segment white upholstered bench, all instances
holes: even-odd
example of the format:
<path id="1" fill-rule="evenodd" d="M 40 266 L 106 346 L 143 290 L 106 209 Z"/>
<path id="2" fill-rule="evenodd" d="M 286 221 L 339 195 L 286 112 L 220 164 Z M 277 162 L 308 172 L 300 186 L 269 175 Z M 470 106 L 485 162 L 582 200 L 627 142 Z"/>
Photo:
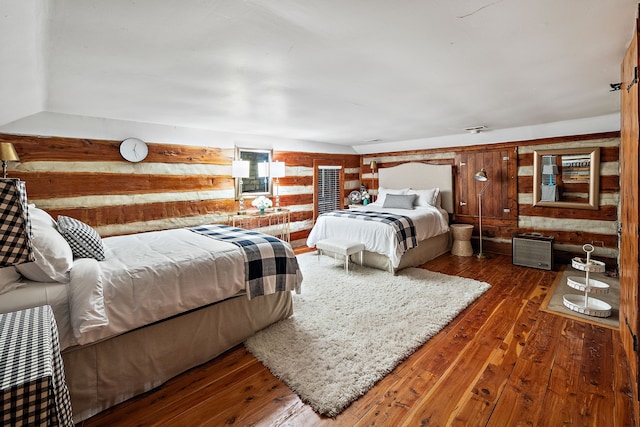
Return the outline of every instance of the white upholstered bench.
<path id="1" fill-rule="evenodd" d="M 327 239 L 321 240 L 316 243 L 318 258 L 326 251 L 335 255 L 340 255 L 345 257 L 345 271 L 349 273 L 349 265 L 350 255 L 358 253 L 360 254 L 360 264 L 363 264 L 363 252 L 365 248 L 364 244 L 345 240 L 332 238 L 333 239 Z"/>

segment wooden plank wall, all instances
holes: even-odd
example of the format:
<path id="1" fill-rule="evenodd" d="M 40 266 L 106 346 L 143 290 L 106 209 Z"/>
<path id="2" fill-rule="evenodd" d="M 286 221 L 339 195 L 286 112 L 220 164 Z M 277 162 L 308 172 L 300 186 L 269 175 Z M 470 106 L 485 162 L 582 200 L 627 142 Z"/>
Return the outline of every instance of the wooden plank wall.
<path id="1" fill-rule="evenodd" d="M 540 141 L 534 145 L 519 146 L 518 151 L 518 229 L 528 232 L 534 231 L 555 235 L 554 248 L 562 253 L 584 254 L 582 247 L 586 242 L 595 245 L 594 255 L 609 259 L 608 264 L 617 264 L 618 248 L 618 228 L 620 193 L 619 173 L 620 169 L 619 157 L 620 141 L 619 133 L 575 138 L 568 138 L 564 140 L 556 138 L 546 141 Z M 600 193 L 598 210 L 557 208 L 533 206 L 533 151 L 538 150 L 575 148 L 600 147 Z M 561 262 L 569 261 L 566 257 Z"/>
<path id="2" fill-rule="evenodd" d="M 238 210 L 234 196 L 234 180 L 231 176 L 231 163 L 234 153 L 234 149 L 225 149 L 149 143 L 149 155 L 142 163 L 131 163 L 124 161 L 119 154 L 120 141 L 54 137 L 41 137 L 0 134 L 0 142 L 13 142 L 20 158 L 20 163 L 9 163 L 8 176 L 23 179 L 26 183 L 29 201 L 46 210 L 54 216 L 65 215 L 77 218 L 93 226 L 104 236 L 116 235 L 226 221 L 228 213 Z M 274 159 L 286 162 L 286 177 L 280 179 L 279 192 L 282 206 L 292 210 L 292 241 L 302 244 L 312 226 L 313 210 L 313 161 L 341 162 L 345 168 L 344 196 L 360 185 L 359 155 L 337 155 L 317 153 L 274 152 Z"/>
<path id="3" fill-rule="evenodd" d="M 380 168 L 411 161 L 454 165 L 457 205 L 464 196 L 472 205 L 476 201 L 476 185 L 463 185 L 455 158 L 486 157 L 489 151 L 517 152 L 517 185 L 492 185 L 486 194 L 492 201 L 497 188 L 503 203 L 497 207 L 509 206 L 518 211 L 516 215 L 483 217 L 483 236 L 486 250 L 509 254 L 511 234 L 520 231 L 537 231 L 556 236 L 556 250 L 578 254 L 583 243 L 592 242 L 597 246 L 596 254 L 614 261 L 617 256 L 617 230 L 619 191 L 619 133 L 596 135 L 445 149 L 420 150 L 364 155 L 341 155 L 294 152 L 274 152 L 274 159 L 286 162 L 286 177 L 280 180 L 281 205 L 292 209 L 292 240 L 295 246 L 303 245 L 313 222 L 313 176 L 314 164 L 342 162 L 345 172 L 344 197 L 363 182 L 368 188 L 378 188 L 377 171 L 372 174 L 369 164 L 374 159 Z M 237 210 L 237 203 L 234 199 L 234 182 L 230 175 L 233 149 L 225 149 L 149 143 L 149 156 L 141 163 L 133 164 L 123 160 L 118 152 L 119 141 L 55 137 L 41 137 L 0 134 L 0 141 L 13 141 L 21 159 L 19 163 L 9 163 L 9 176 L 18 177 L 26 181 L 29 200 L 56 216 L 62 214 L 77 218 L 95 227 L 105 236 L 180 227 L 204 223 L 225 221 L 228 213 Z M 533 150 L 566 148 L 576 146 L 601 146 L 600 210 L 595 211 L 532 207 Z M 472 206 L 467 212 L 460 211 L 459 220 L 477 225 L 477 216 Z M 506 177 L 513 175 L 512 161 L 500 173 Z"/>
<path id="4" fill-rule="evenodd" d="M 488 205 L 483 207 L 483 241 L 485 250 L 511 255 L 511 238 L 514 233 L 535 231 L 555 236 L 556 261 L 567 262 L 571 256 L 582 253 L 582 244 L 593 243 L 596 248 L 595 255 L 604 260 L 612 267 L 617 264 L 618 247 L 617 226 L 620 195 L 619 172 L 619 152 L 620 140 L 619 131 L 592 135 L 573 136 L 527 141 L 430 150 L 416 150 L 401 152 L 373 154 L 363 156 L 362 175 L 364 183 L 370 188 L 372 177 L 377 188 L 377 180 L 369 168 L 370 161 L 376 160 L 378 167 L 384 168 L 408 161 L 435 163 L 446 163 L 454 165 L 454 173 L 457 215 L 454 221 L 475 224 L 474 236 L 477 242 L 477 187 L 457 163 L 462 159 L 471 165 L 484 165 L 488 158 L 499 158 L 514 157 L 509 153 L 516 153 L 516 162 L 493 162 L 494 181 L 483 196 Z M 573 147 L 601 147 L 600 186 L 600 210 L 564 209 L 532 206 L 533 176 L 533 151 L 537 149 L 559 149 Z M 504 208 L 508 208 L 509 212 L 503 215 Z M 460 201 L 464 201 L 465 205 L 460 206 Z M 497 156 L 489 156 L 493 151 Z"/>

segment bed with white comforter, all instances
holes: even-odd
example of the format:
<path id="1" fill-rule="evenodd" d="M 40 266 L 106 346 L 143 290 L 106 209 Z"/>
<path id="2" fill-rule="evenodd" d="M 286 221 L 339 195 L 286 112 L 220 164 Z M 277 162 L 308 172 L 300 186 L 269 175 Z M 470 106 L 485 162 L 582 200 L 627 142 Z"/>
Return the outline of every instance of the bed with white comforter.
<path id="1" fill-rule="evenodd" d="M 412 162 L 379 169 L 379 185 L 376 202 L 353 209 L 384 214 L 392 214 L 410 218 L 415 230 L 416 246 L 407 249 L 401 240 L 397 238 L 396 228 L 384 223 L 353 218 L 332 214 L 319 216 L 307 240 L 307 245 L 313 248 L 318 241 L 329 238 L 337 238 L 365 244 L 364 261 L 365 265 L 394 272 L 405 267 L 420 265 L 450 250 L 449 215 L 453 213 L 453 181 L 452 166 L 447 164 L 429 164 Z"/>
<path id="2" fill-rule="evenodd" d="M 373 221 L 359 221 L 346 217 L 324 216 L 319 217 L 307 240 L 307 245 L 313 248 L 318 241 L 329 238 L 339 238 L 364 244 L 367 251 L 384 255 L 389 258 L 394 269 L 399 266 L 402 257 L 406 251 L 398 243 L 395 230 L 386 224 Z M 447 212 L 434 206 L 417 207 L 411 210 L 401 209 L 385 208 L 378 204 L 371 204 L 355 209 L 358 210 L 394 214 L 408 217 L 414 222 L 416 239 L 420 242 L 445 233 L 449 230 Z"/>
<path id="3" fill-rule="evenodd" d="M 185 229 L 168 230 L 100 239 L 103 260 L 74 257 L 71 249 L 55 228 L 55 221 L 45 212 L 30 206 L 36 262 L 16 266 L 22 277 L 11 267 L 0 269 L 0 313 L 47 304 L 52 306 L 58 328 L 67 381 L 71 394 L 75 423 L 151 388 L 192 367 L 205 362 L 239 343 L 257 331 L 293 313 L 291 290 L 299 291 L 302 278 L 289 243 L 274 242 L 294 264 L 285 282 L 287 292 L 278 292 L 268 285 L 264 296 L 249 298 L 245 252 L 238 245 Z"/>

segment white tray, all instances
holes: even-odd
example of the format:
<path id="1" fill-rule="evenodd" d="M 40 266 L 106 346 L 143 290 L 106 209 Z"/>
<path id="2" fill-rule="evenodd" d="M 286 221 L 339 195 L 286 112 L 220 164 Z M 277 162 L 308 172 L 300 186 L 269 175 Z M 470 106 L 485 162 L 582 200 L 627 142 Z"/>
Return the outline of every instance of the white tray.
<path id="1" fill-rule="evenodd" d="M 574 257 L 572 260 L 572 267 L 578 270 L 584 271 L 597 272 L 605 272 L 605 263 L 600 261 L 594 260 L 590 260 L 589 264 L 587 264 L 585 259 L 581 258 Z"/>
<path id="2" fill-rule="evenodd" d="M 588 306 L 585 306 L 585 297 L 581 295 L 563 295 L 563 302 L 566 307 L 574 311 L 590 316 L 605 318 L 611 316 L 611 306 L 605 302 L 591 297 L 588 298 Z"/>
<path id="3" fill-rule="evenodd" d="M 609 285 L 604 282 L 590 278 L 589 281 L 590 284 L 588 292 L 591 294 L 607 294 L 609 291 Z M 567 278 L 567 285 L 570 287 L 578 290 L 584 292 L 586 287 L 586 278 L 581 276 L 571 276 Z"/>

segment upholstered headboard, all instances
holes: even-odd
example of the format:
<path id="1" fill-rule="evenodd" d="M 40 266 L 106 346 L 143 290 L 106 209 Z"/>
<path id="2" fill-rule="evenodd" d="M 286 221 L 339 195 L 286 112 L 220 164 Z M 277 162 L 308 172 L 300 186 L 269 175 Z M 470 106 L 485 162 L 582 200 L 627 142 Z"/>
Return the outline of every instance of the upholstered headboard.
<path id="1" fill-rule="evenodd" d="M 405 188 L 422 189 L 439 188 L 441 196 L 441 207 L 451 214 L 454 213 L 453 180 L 452 165 L 439 165 L 413 162 L 402 164 L 392 167 L 379 169 L 379 185 L 386 188 Z"/>

